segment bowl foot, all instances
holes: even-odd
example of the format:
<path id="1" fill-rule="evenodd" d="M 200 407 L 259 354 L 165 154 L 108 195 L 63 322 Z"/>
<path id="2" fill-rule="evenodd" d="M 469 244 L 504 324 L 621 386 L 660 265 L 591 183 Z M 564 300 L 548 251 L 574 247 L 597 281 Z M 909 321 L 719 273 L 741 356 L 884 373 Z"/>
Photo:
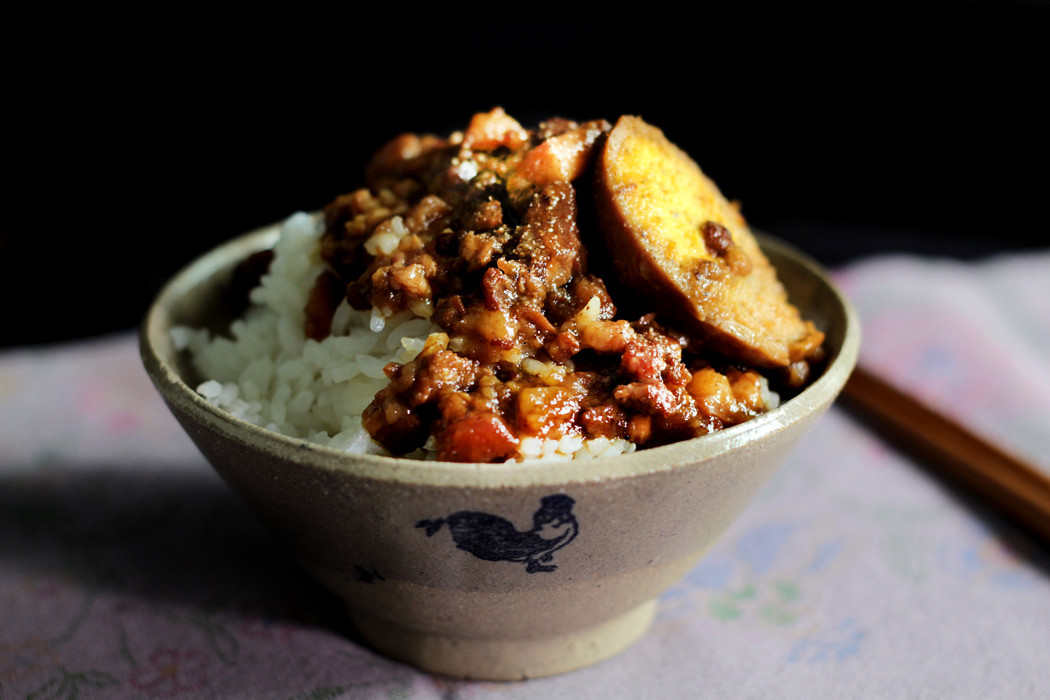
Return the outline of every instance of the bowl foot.
<path id="1" fill-rule="evenodd" d="M 586 629 L 548 637 L 502 639 L 457 637 L 437 634 L 404 627 L 356 609 L 349 609 L 350 617 L 366 641 L 380 652 L 428 671 L 455 677 L 483 680 L 520 680 L 557 674 L 586 666 L 608 658 L 624 650 L 640 638 L 650 626 L 657 608 L 657 599 L 652 599 L 613 619 Z"/>

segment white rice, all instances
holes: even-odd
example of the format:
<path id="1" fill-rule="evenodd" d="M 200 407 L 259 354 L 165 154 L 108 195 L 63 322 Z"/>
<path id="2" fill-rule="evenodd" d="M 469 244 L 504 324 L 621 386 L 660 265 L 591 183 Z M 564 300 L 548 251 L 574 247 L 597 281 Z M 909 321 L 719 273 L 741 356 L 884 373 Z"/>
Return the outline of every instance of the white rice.
<path id="1" fill-rule="evenodd" d="M 284 222 L 269 271 L 250 295 L 252 306 L 243 318 L 230 325 L 231 338 L 210 335 L 206 330 L 177 327 L 170 333 L 177 349 L 189 351 L 199 375 L 210 378 L 197 387 L 197 392 L 212 405 L 254 425 L 348 453 L 388 454 L 361 426 L 361 413 L 388 381 L 382 368 L 391 361 L 404 363 L 416 358 L 430 334 L 443 332 L 428 319 L 406 312 L 389 317 L 376 310 L 359 312 L 344 303 L 335 312 L 332 335 L 319 342 L 304 337 L 304 309 L 312 284 L 325 267 L 319 256 L 320 223 L 307 214 L 297 213 Z M 516 459 L 564 460 L 610 456 L 633 452 L 636 446 L 628 441 L 565 436 L 551 439 L 530 437 L 522 439 Z M 436 459 L 431 440 L 426 447 L 407 456 L 423 459 Z M 538 362 L 527 370 L 542 375 L 562 369 Z M 397 243 L 385 238 L 368 242 L 381 249 Z M 388 237 L 395 238 L 400 232 L 395 226 Z M 429 316 L 429 307 L 416 311 Z"/>

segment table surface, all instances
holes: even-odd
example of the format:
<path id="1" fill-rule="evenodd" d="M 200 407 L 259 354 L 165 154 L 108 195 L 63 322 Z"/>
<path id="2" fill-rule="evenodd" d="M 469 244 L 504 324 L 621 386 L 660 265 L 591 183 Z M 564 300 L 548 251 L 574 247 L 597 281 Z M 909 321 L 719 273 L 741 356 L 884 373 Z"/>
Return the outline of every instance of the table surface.
<path id="1" fill-rule="evenodd" d="M 343 618 L 339 603 L 293 565 L 249 511 L 231 494 L 170 416 L 140 367 L 134 335 L 130 332 L 86 343 L 9 350 L 0 354 L 0 698 L 525 698 L 557 694 L 571 698 L 864 697 L 1036 698 L 1050 696 L 1050 559 L 1046 549 L 944 486 L 836 406 L 809 432 L 772 480 L 699 565 L 664 595 L 653 630 L 627 652 L 593 667 L 551 678 L 514 683 L 474 683 L 435 677 L 382 657 L 361 644 Z M 899 256 L 865 260 L 835 275 L 864 320 L 863 364 L 1050 473 L 1050 312 L 1050 251 L 967 263 Z"/>

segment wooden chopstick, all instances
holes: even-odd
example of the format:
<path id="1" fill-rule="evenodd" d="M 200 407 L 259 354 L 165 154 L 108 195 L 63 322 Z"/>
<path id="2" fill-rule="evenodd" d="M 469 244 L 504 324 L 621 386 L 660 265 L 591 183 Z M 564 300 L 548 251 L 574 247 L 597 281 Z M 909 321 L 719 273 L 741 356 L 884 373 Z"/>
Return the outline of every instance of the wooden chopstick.
<path id="1" fill-rule="evenodd" d="M 952 420 L 932 410 L 858 366 L 842 391 L 847 404 L 864 418 L 872 422 L 890 439 L 917 456 L 943 478 L 957 485 L 977 499 L 991 506 L 1007 519 L 1050 544 L 1050 478 L 1038 469 L 972 433 Z"/>

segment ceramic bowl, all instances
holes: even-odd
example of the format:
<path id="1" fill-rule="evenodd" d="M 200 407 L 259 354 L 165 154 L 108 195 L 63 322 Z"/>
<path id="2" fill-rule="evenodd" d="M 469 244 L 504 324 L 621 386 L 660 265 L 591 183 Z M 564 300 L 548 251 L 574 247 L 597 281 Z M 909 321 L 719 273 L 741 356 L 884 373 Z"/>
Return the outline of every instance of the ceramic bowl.
<path id="1" fill-rule="evenodd" d="M 140 334 L 144 366 L 177 419 L 220 474 L 318 580 L 345 599 L 349 615 L 363 637 L 380 652 L 433 672 L 479 679 L 520 679 L 568 671 L 612 656 L 643 636 L 655 613 L 657 596 L 692 568 L 771 475 L 796 441 L 834 400 L 854 366 L 859 346 L 859 323 L 847 302 L 815 264 L 775 239 L 761 238 L 763 247 L 800 310 L 826 332 L 831 361 L 821 377 L 797 397 L 747 423 L 703 437 L 627 455 L 586 461 L 501 465 L 423 462 L 371 455 L 351 456 L 261 429 L 215 409 L 192 390 L 198 379 L 170 342 L 172 325 L 224 327 L 232 314 L 223 297 L 235 266 L 250 254 L 273 246 L 280 227 L 272 226 L 237 238 L 194 261 L 166 286 L 149 311 Z"/>

